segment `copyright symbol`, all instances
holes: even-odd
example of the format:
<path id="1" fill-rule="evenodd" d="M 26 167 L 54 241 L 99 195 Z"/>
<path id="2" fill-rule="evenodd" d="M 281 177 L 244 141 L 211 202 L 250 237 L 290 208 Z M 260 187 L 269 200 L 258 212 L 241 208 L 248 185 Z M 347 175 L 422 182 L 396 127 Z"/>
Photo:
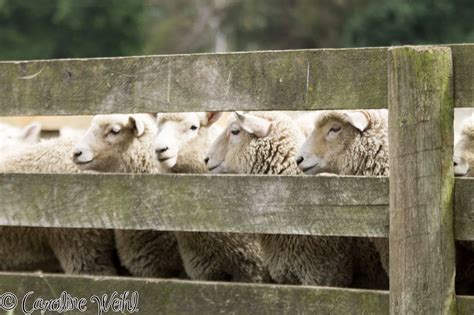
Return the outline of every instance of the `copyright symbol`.
<path id="1" fill-rule="evenodd" d="M 2 309 L 6 311 L 12 310 L 17 306 L 18 302 L 16 295 L 10 292 L 7 292 L 0 295 L 0 309 Z"/>

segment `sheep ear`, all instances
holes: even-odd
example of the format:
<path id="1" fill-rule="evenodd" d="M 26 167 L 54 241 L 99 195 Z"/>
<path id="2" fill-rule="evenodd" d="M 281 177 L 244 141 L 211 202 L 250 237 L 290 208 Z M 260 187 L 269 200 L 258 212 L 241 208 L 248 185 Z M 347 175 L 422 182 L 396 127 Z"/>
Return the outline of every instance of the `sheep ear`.
<path id="1" fill-rule="evenodd" d="M 250 114 L 246 114 L 235 112 L 236 117 L 241 127 L 246 131 L 259 137 L 267 137 L 270 132 L 272 123 L 267 120 Z"/>
<path id="2" fill-rule="evenodd" d="M 144 134 L 145 130 L 145 124 L 140 120 L 132 116 L 130 116 L 129 119 L 129 123 L 130 127 L 134 130 L 134 134 L 136 137 L 140 137 Z"/>
<path id="3" fill-rule="evenodd" d="M 200 122 L 202 126 L 210 126 L 216 122 L 222 115 L 222 112 L 201 112 L 203 113 L 199 113 L 200 121 Z"/>
<path id="4" fill-rule="evenodd" d="M 222 112 L 206 112 L 206 122 L 202 124 L 205 125 L 209 126 L 213 124 L 221 118 L 222 114 Z"/>
<path id="5" fill-rule="evenodd" d="M 348 120 L 350 124 L 360 131 L 362 132 L 366 130 L 368 128 L 369 124 L 369 120 L 367 116 L 362 112 L 347 112 L 343 114 Z"/>
<path id="6" fill-rule="evenodd" d="M 36 122 L 33 122 L 27 126 L 22 129 L 22 139 L 26 142 L 30 142 L 32 143 L 38 141 L 40 135 L 41 129 L 41 124 Z"/>

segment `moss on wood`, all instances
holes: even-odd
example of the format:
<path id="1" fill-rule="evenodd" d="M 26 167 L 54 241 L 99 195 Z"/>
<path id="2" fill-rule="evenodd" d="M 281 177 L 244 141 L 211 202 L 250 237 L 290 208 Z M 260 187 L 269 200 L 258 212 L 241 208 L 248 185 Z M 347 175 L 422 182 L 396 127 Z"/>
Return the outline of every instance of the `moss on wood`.
<path id="1" fill-rule="evenodd" d="M 386 236 L 388 232 L 387 212 L 388 206 L 388 180 L 384 178 L 296 176 L 255 176 L 163 175 L 128 175 L 94 174 L 67 175 L 53 174 L 1 174 L 0 179 L 0 224 L 51 227 L 80 227 L 169 230 L 304 234 L 320 234 L 350 236 Z"/>

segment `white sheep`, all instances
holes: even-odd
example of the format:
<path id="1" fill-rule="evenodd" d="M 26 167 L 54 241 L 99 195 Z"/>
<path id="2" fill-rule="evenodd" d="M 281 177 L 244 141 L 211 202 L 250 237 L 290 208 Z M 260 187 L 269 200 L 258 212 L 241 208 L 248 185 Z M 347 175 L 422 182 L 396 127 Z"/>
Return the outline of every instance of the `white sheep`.
<path id="1" fill-rule="evenodd" d="M 363 110 L 359 111 L 326 111 L 319 116 L 315 123 L 315 128 L 303 145 L 298 153 L 296 160 L 300 169 L 306 174 L 332 173 L 342 175 L 357 175 L 388 176 L 389 172 L 387 110 Z M 362 256 L 356 260 L 356 270 L 368 278 L 361 281 L 369 284 L 374 283 L 375 287 L 387 285 L 386 274 L 380 268 L 379 258 L 373 247 L 379 252 L 382 265 L 388 274 L 389 269 L 388 240 L 384 238 L 354 238 L 356 248 L 355 252 L 359 252 Z"/>
<path id="2" fill-rule="evenodd" d="M 243 234 L 195 232 L 176 232 L 180 251 L 187 274 L 191 279 L 210 280 L 228 280 L 246 282 L 261 282 L 263 277 L 263 270 L 260 245 L 254 236 Z M 171 113 L 157 115 L 159 131 L 155 141 L 155 147 L 158 159 L 163 170 L 170 173 L 207 173 L 207 168 L 204 161 L 207 148 L 220 131 L 212 124 L 220 118 L 220 113 Z"/>
<path id="3" fill-rule="evenodd" d="M 236 113 L 226 128 L 215 141 L 210 149 L 206 160 L 209 170 L 214 173 L 255 174 L 294 175 L 301 174 L 295 161 L 297 150 L 304 140 L 304 134 L 289 116 L 279 113 L 263 113 L 258 112 L 250 114 Z M 350 258 L 350 244 L 340 237 L 309 236 L 301 235 L 260 235 L 264 258 L 264 262 L 272 279 L 278 283 L 287 284 L 296 284 L 342 286 L 349 285 L 352 279 L 352 262 Z"/>
<path id="4" fill-rule="evenodd" d="M 474 113 L 471 117 L 463 121 L 461 128 L 460 137 L 454 148 L 454 167 L 455 175 L 460 176 L 474 176 Z"/>
<path id="5" fill-rule="evenodd" d="M 317 111 L 313 112 L 299 112 L 297 117 L 295 118 L 294 118 L 296 125 L 300 128 L 303 133 L 305 137 L 305 138 L 309 136 L 314 129 L 314 124 L 316 120 L 321 112 L 322 111 Z"/>
<path id="6" fill-rule="evenodd" d="M 207 168 L 204 162 L 206 151 L 208 147 L 220 132 L 220 129 L 213 124 L 220 118 L 222 114 L 212 112 L 206 113 L 202 112 L 198 113 L 191 113 L 161 113 L 157 114 L 158 133 L 155 138 L 154 147 L 162 170 L 169 173 L 207 173 Z"/>
<path id="7" fill-rule="evenodd" d="M 81 141 L 74 148 L 74 161 L 81 170 L 90 170 L 100 172 L 129 173 L 145 173 L 156 174 L 161 172 L 153 150 L 153 143 L 156 132 L 156 122 L 154 116 L 147 114 L 118 114 L 116 115 L 99 115 L 94 117 L 88 130 Z M 179 253 L 176 239 L 173 233 L 164 231 L 116 230 L 115 235 L 117 251 L 122 264 L 133 276 L 152 277 L 177 277 L 184 273 L 183 265 Z"/>
<path id="8" fill-rule="evenodd" d="M 74 138 L 80 138 L 85 134 L 86 130 L 81 128 L 76 128 L 65 126 L 64 126 L 59 129 L 59 137 Z"/>
<path id="9" fill-rule="evenodd" d="M 57 228 L 53 229 L 26 227 L 0 227 L 1 240 L 0 245 L 0 270 L 20 270 L 24 271 L 42 269 L 46 266 L 48 271 L 59 269 L 58 261 L 65 273 L 82 274 L 116 274 L 117 272 L 114 262 L 114 241 L 112 232 L 105 230 L 83 229 L 69 229 Z M 30 173 L 78 173 L 79 171 L 70 159 L 75 142 L 70 139 L 63 138 L 61 139 L 53 139 L 34 144 L 18 152 L 12 153 L 0 161 L 0 172 L 5 173 L 25 172 Z"/>
<path id="10" fill-rule="evenodd" d="M 17 149 L 25 145 L 33 144 L 38 142 L 41 130 L 41 124 L 34 122 L 22 128 L 12 126 L 4 123 L 0 123 L 0 151 L 4 152 L 7 150 L 12 151 Z"/>
<path id="11" fill-rule="evenodd" d="M 455 176 L 460 176 L 458 177 L 467 176 L 471 171 L 471 176 L 473 176 L 473 174 L 470 166 L 468 161 L 462 156 L 458 154 L 454 153 L 456 154 L 453 157 L 453 167 Z"/>

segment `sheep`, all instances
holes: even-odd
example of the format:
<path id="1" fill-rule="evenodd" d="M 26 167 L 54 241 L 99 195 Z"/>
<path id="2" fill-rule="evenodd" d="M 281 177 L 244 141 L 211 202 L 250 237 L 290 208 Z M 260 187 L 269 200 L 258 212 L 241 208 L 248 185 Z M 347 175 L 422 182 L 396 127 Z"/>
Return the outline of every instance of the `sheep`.
<path id="1" fill-rule="evenodd" d="M 0 172 L 11 173 L 24 173 L 28 172 L 35 173 L 78 173 L 79 169 L 74 164 L 71 160 L 71 153 L 75 144 L 75 140 L 70 138 L 53 139 L 45 140 L 35 144 L 25 147 L 21 150 L 10 152 L 6 158 L 1 161 L 0 168 Z"/>
<path id="2" fill-rule="evenodd" d="M 19 142 L 30 143 L 28 144 L 38 143 L 41 130 L 41 124 L 37 122 L 33 122 L 22 128 L 15 127 L 4 123 L 0 123 L 0 140 L 4 141 L 7 140 L 14 140 Z"/>
<path id="3" fill-rule="evenodd" d="M 366 175 L 389 176 L 388 128 L 387 124 L 388 110 L 360 110 L 358 111 L 326 111 L 319 116 L 315 123 L 315 128 L 298 152 L 296 161 L 300 169 L 306 174 L 319 174 L 324 172 L 343 175 Z M 367 282 L 372 282 L 377 286 L 385 286 L 388 280 L 385 273 L 380 270 L 380 258 L 384 271 L 389 272 L 388 240 L 383 238 L 354 238 L 355 245 L 361 255 L 356 261 L 360 265 L 355 268 L 367 276 Z M 375 253 L 375 248 L 381 257 Z"/>
<path id="4" fill-rule="evenodd" d="M 59 137 L 74 138 L 81 138 L 85 133 L 87 131 L 81 128 L 76 128 L 68 127 L 64 126 L 59 129 Z"/>
<path id="5" fill-rule="evenodd" d="M 456 144 L 454 150 L 454 167 L 455 175 L 460 176 L 474 176 L 474 113 L 470 118 L 466 119 L 462 124 L 460 138 Z"/>
<path id="6" fill-rule="evenodd" d="M 454 175 L 460 177 L 464 176 L 468 176 L 469 172 L 471 174 L 469 176 L 473 176 L 473 174 L 470 166 L 468 161 L 463 157 L 455 153 L 453 157 L 453 161 Z"/>
<path id="7" fill-rule="evenodd" d="M 317 112 L 302 112 L 295 118 L 295 122 L 296 124 L 301 130 L 306 138 L 310 135 L 314 128 L 314 123 L 320 113 L 320 111 L 315 111 Z"/>
<path id="8" fill-rule="evenodd" d="M 27 227 L 0 227 L 1 240 L 0 245 L 0 270 L 20 270 L 25 271 L 41 269 L 46 265 L 46 271 L 59 270 L 74 274 L 84 274 L 113 275 L 117 273 L 113 258 L 114 254 L 114 244 L 113 233 L 105 230 L 81 229 L 70 229 L 56 228 L 52 229 Z M 60 139 L 53 139 L 34 144 L 21 151 L 10 154 L 0 162 L 0 172 L 5 173 L 27 172 L 32 173 L 78 173 L 79 171 L 71 161 L 71 153 L 75 143 L 72 139 L 64 138 Z"/>
<path id="9" fill-rule="evenodd" d="M 156 122 L 153 116 L 148 114 L 138 114 L 132 115 L 119 114 L 115 115 L 99 115 L 94 117 L 88 130 L 81 141 L 75 146 L 73 161 L 81 170 L 86 171 L 125 173 L 148 173 L 155 174 L 160 173 L 160 168 L 152 149 L 154 137 L 156 133 Z M 160 231 L 116 230 L 115 234 L 117 253 L 122 264 L 133 276 L 148 277 L 159 277 L 163 278 L 178 277 L 184 273 L 183 265 L 178 251 L 176 238 L 172 232 Z"/>
<path id="10" fill-rule="evenodd" d="M 261 250 L 259 244 L 253 235 L 241 234 L 194 232 L 176 232 L 180 251 L 184 264 L 186 272 L 191 279 L 202 280 L 224 280 L 244 282 L 261 282 L 264 277 L 263 263 L 261 257 Z M 206 150 L 219 131 L 214 124 L 219 118 L 221 113 L 164 113 L 157 116 L 159 131 L 155 140 L 155 147 L 158 159 L 164 172 L 173 173 L 207 173 L 207 167 L 204 161 Z"/>
<path id="11" fill-rule="evenodd" d="M 225 129 L 213 143 L 206 158 L 206 163 L 210 172 L 216 174 L 268 174 L 297 175 L 301 174 L 294 159 L 298 148 L 304 142 L 304 135 L 302 131 L 289 116 L 276 112 L 272 113 L 256 112 L 249 114 L 236 112 Z M 352 280 L 352 272 L 350 254 L 350 247 L 344 238 L 334 237 L 295 235 L 259 235 L 262 247 L 264 264 L 268 271 L 271 280 L 281 284 L 294 284 L 340 286 L 349 285 Z"/>
<path id="12" fill-rule="evenodd" d="M 298 153 L 297 162 L 300 169 L 306 174 L 318 174 L 324 172 L 346 175 L 373 175 L 388 176 L 389 172 L 388 157 L 388 131 L 385 111 L 381 112 L 369 110 L 365 111 L 328 111 L 320 115 L 315 124 L 315 128 L 303 145 Z"/>
<path id="13" fill-rule="evenodd" d="M 2 152 L 9 151 L 23 147 L 25 145 L 33 144 L 38 142 L 41 130 L 41 124 L 34 122 L 23 128 L 20 128 L 9 125 L 8 124 L 0 123 L 0 149 Z"/>
<path id="14" fill-rule="evenodd" d="M 205 152 L 210 144 L 218 134 L 220 130 L 214 124 L 223 114 L 211 112 L 207 113 L 200 113 L 161 113 L 157 114 L 158 133 L 154 142 L 154 147 L 162 170 L 169 173 L 207 173 L 207 168 L 204 162 Z"/>

